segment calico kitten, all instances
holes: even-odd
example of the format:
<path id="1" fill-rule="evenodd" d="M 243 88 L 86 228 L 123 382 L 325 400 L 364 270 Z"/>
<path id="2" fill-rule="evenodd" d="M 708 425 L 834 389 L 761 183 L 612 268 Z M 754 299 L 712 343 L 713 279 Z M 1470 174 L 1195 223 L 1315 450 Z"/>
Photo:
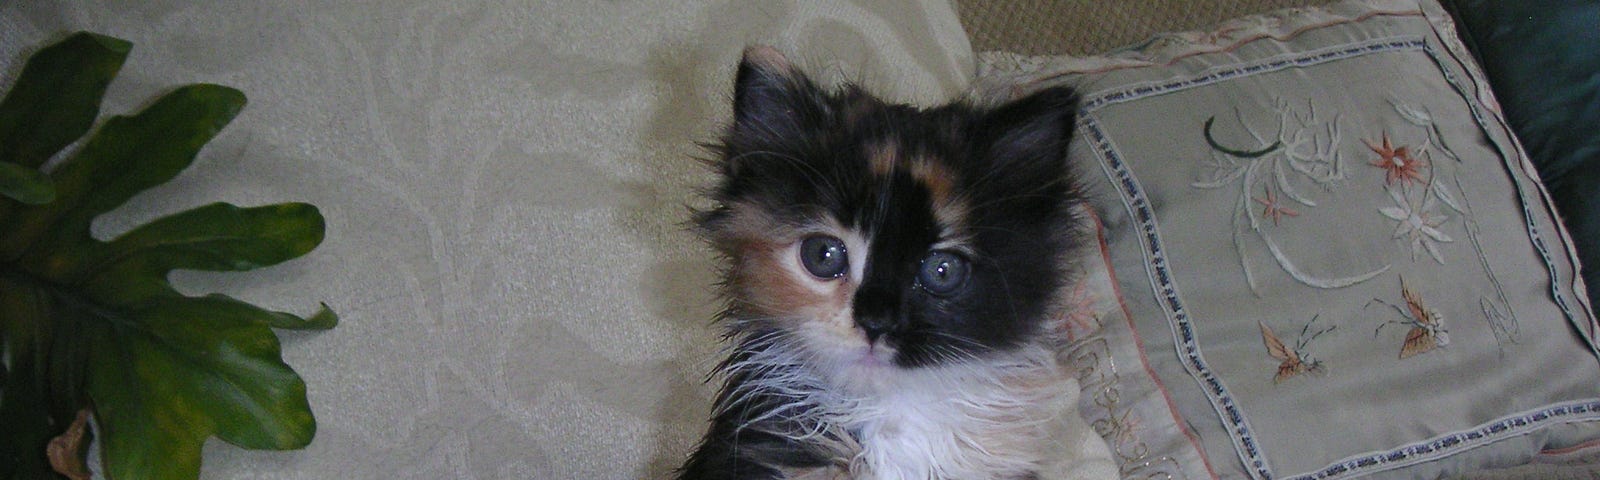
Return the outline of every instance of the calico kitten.
<path id="1" fill-rule="evenodd" d="M 698 229 L 726 258 L 723 319 L 733 349 L 718 371 L 724 381 L 707 435 L 679 472 L 679 479 L 855 478 L 864 479 L 1049 479 L 1060 445 L 1051 441 L 1054 428 L 1087 428 L 1075 412 L 1076 385 L 1056 357 L 1057 338 L 1045 323 L 1060 315 L 1058 300 L 1073 270 L 1067 259 L 1084 237 L 1077 208 L 1082 202 L 1064 162 L 1078 98 L 1071 89 L 1049 89 L 995 108 L 978 108 L 959 103 L 928 109 L 885 103 L 848 84 L 837 92 L 821 89 L 770 47 L 748 48 L 737 71 L 733 121 L 718 150 L 719 184 L 708 192 L 716 207 L 696 214 Z"/>

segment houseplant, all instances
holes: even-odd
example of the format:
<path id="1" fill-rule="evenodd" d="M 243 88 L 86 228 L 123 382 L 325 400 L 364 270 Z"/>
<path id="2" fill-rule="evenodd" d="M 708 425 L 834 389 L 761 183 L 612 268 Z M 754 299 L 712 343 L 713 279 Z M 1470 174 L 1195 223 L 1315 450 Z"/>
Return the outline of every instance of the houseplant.
<path id="1" fill-rule="evenodd" d="M 316 432 L 303 381 L 282 359 L 274 328 L 327 329 L 338 321 L 326 305 L 309 317 L 270 311 L 223 295 L 185 296 L 166 281 L 171 270 L 245 271 L 304 256 L 324 239 L 324 220 L 316 208 L 299 202 L 244 208 L 220 202 L 160 218 L 104 242 L 89 234 L 92 219 L 125 203 L 131 196 L 174 178 L 245 105 L 245 96 L 233 88 L 204 84 L 182 86 L 162 96 L 135 115 L 110 117 L 59 162 L 50 161 L 95 125 L 101 98 L 132 47 L 127 41 L 90 33 L 78 33 L 33 54 L 0 104 L 0 361 L 0 478 L 84 478 L 90 417 L 101 449 L 101 467 L 109 478 L 195 479 L 198 475 L 202 445 L 210 435 L 249 449 L 291 449 L 306 446 Z"/>

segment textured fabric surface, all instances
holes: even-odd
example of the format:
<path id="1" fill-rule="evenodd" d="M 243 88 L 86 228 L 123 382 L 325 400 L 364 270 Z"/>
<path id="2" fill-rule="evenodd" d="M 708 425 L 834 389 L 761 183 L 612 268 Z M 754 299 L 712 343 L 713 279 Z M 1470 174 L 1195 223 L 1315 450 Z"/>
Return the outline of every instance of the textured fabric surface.
<path id="1" fill-rule="evenodd" d="M 1453 478 L 1457 480 L 1592 480 L 1600 477 L 1600 465 L 1545 465 L 1533 464 L 1464 474 Z"/>
<path id="2" fill-rule="evenodd" d="M 182 176 L 96 223 L 94 232 L 106 237 L 163 214 L 220 200 L 246 205 L 303 200 L 319 206 L 329 222 L 325 244 L 301 260 L 252 274 L 178 274 L 175 280 L 186 293 L 222 291 L 271 308 L 309 314 L 323 300 L 342 315 L 343 324 L 327 333 L 283 333 L 285 359 L 305 377 L 319 429 L 313 445 L 297 452 L 253 452 L 212 441 L 202 469 L 203 478 L 496 478 L 617 479 L 662 478 L 687 454 L 703 429 L 712 391 L 702 380 L 717 359 L 712 253 L 682 228 L 695 189 L 711 182 L 695 142 L 713 140 L 730 112 L 732 75 L 742 47 L 751 42 L 773 43 L 813 74 L 852 78 L 893 99 L 933 102 L 963 91 L 972 69 L 971 52 L 951 5 L 942 1 L 435 1 L 335 2 L 263 1 L 153 2 L 0 1 L 0 77 L 14 78 L 26 53 L 73 30 L 90 30 L 131 40 L 136 45 L 102 112 L 126 113 L 184 82 L 212 82 L 238 87 L 251 103 Z"/>
<path id="3" fill-rule="evenodd" d="M 1324 4 L 1329 0 L 1024 0 L 1011 1 L 955 0 L 962 23 L 968 31 L 975 51 L 1005 51 L 1033 55 L 1090 55 L 1133 44 L 1159 32 L 1182 31 L 1197 29 L 1228 19 L 1282 8 Z"/>
<path id="4" fill-rule="evenodd" d="M 1584 266 L 1583 275 L 1588 285 L 1600 283 L 1600 136 L 1594 126 L 1600 124 L 1600 48 L 1600 27 L 1600 2 L 1585 0 L 1526 2 L 1453 0 L 1448 3 L 1461 23 L 1463 37 L 1483 64 L 1489 79 L 1504 107 L 1506 117 L 1529 154 L 1573 234 Z M 1590 291 L 1590 299 L 1600 299 L 1600 292 Z"/>
<path id="5" fill-rule="evenodd" d="M 1112 266 L 1104 226 L 1097 223 L 1101 248 L 1093 250 L 1094 257 L 1077 261 L 1084 272 L 1083 281 L 1071 291 L 1068 302 L 1072 308 L 1061 324 L 1069 339 L 1068 358 L 1078 370 L 1078 379 L 1083 391 L 1079 399 L 1079 409 L 1084 418 L 1105 440 L 1121 479 L 1183 479 L 1212 477 L 1205 458 L 1198 449 L 1191 428 L 1173 420 L 1170 405 L 1159 382 L 1146 372 L 1150 365 L 1140 348 L 1142 343 L 1120 286 L 1123 280 Z"/>
<path id="6" fill-rule="evenodd" d="M 1142 440 L 1148 454 L 1131 458 L 1158 478 L 1421 478 L 1528 463 L 1544 450 L 1574 448 L 1600 435 L 1600 352 L 1595 349 L 1596 329 L 1568 241 L 1527 157 L 1516 142 L 1481 74 L 1454 33 L 1449 16 L 1432 0 L 1357 0 L 1237 19 L 1209 31 L 1162 34 L 1135 49 L 1094 57 L 1027 57 L 1011 54 L 983 54 L 976 91 L 999 100 L 1060 83 L 1081 88 L 1085 97 L 1072 161 L 1080 165 L 1106 224 L 1108 251 L 1131 322 L 1103 324 L 1107 361 L 1122 380 L 1101 385 L 1128 405 L 1167 404 L 1117 415 L 1121 434 Z"/>

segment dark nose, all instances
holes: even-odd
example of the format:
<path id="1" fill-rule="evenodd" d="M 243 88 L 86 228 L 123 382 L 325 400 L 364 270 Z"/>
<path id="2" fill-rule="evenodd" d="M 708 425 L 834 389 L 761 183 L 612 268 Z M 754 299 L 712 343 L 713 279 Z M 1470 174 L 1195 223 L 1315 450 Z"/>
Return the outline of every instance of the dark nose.
<path id="1" fill-rule="evenodd" d="M 893 324 L 887 317 L 876 316 L 858 317 L 856 324 L 865 332 L 869 344 L 875 343 L 878 338 L 892 329 Z"/>
<path id="2" fill-rule="evenodd" d="M 870 344 L 885 334 L 893 332 L 898 326 L 899 320 L 897 305 L 898 299 L 893 289 L 879 282 L 870 282 L 858 289 L 854 302 L 854 311 L 855 323 L 865 334 Z"/>
<path id="3" fill-rule="evenodd" d="M 857 290 L 852 304 L 855 323 L 865 334 L 869 343 L 874 343 L 885 334 L 893 333 L 903 325 L 903 307 L 899 293 L 893 279 L 872 273 L 875 269 L 869 263 L 863 284 Z"/>

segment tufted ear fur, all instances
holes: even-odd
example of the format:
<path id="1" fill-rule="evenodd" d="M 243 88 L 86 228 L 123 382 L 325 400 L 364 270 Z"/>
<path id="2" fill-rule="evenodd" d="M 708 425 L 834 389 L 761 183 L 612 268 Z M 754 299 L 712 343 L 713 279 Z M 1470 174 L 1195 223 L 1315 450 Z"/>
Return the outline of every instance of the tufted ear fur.
<path id="1" fill-rule="evenodd" d="M 733 137 L 779 141 L 803 133 L 807 121 L 813 120 L 823 111 L 822 94 L 810 80 L 773 47 L 757 45 L 746 49 L 736 75 L 734 98 L 734 116 Z"/>
<path id="2" fill-rule="evenodd" d="M 1002 180 L 1003 185 L 993 185 L 1003 190 L 1034 191 L 1025 184 L 1037 183 L 1042 179 L 1062 179 L 1066 170 L 1066 156 L 1075 125 L 1079 96 L 1074 90 L 1063 86 L 1043 90 L 1006 104 L 986 114 L 980 121 L 979 138 L 989 139 L 986 155 L 986 168 L 1008 173 L 1009 181 Z"/>
<path id="3" fill-rule="evenodd" d="M 1040 90 L 1028 96 L 1008 103 L 989 113 L 984 119 L 984 129 L 994 141 L 991 145 L 991 158 L 999 160 L 1028 161 L 1043 159 L 1059 160 L 1064 157 L 1074 128 L 1078 103 L 1078 94 L 1066 86 Z"/>

